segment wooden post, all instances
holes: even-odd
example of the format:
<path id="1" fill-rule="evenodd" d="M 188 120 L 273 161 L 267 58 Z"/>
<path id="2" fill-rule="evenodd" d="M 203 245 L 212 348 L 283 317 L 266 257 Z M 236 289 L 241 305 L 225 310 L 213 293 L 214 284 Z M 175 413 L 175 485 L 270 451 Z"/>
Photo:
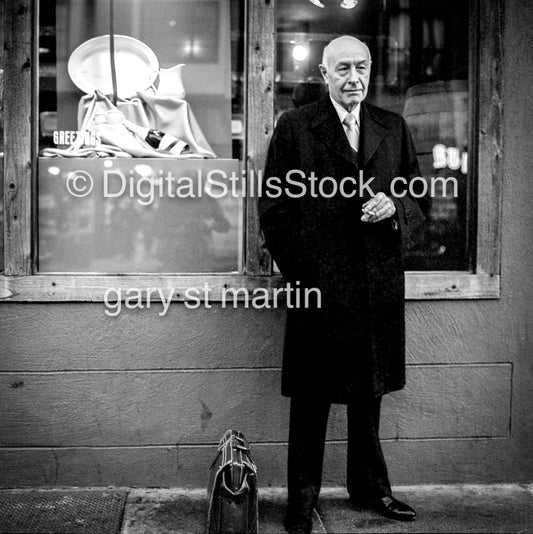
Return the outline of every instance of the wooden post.
<path id="1" fill-rule="evenodd" d="M 5 83 L 4 102 L 5 119 L 4 124 L 4 202 L 5 208 L 4 231 L 4 274 L 9 275 L 32 275 L 32 116 L 31 112 L 32 92 L 32 61 L 34 57 L 32 46 L 33 1 L 29 0 L 5 0 L 5 58 L 4 79 Z"/>
<path id="2" fill-rule="evenodd" d="M 479 110 L 477 136 L 478 155 L 477 159 L 478 195 L 477 260 L 476 273 L 494 275 L 500 273 L 501 237 L 501 217 L 503 157 L 502 121 L 503 83 L 503 2 L 500 0 L 486 1 L 480 1 L 478 25 L 483 31 L 479 32 L 478 62 L 479 68 L 478 106 Z"/>
<path id="3" fill-rule="evenodd" d="M 257 180 L 257 171 L 263 170 L 269 141 L 273 130 L 274 106 L 275 42 L 274 0 L 253 0 L 248 3 L 248 31 L 247 40 L 248 44 L 247 107 L 247 176 L 249 180 L 253 179 Z M 271 259 L 267 251 L 262 248 L 261 232 L 259 226 L 257 188 L 255 198 L 245 198 L 246 229 L 245 238 L 245 274 L 254 275 L 271 274 Z"/>

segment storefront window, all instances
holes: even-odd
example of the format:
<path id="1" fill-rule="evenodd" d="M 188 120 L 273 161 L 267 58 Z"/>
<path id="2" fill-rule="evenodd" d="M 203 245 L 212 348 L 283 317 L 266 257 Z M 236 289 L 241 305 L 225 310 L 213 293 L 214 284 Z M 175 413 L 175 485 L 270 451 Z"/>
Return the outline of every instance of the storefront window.
<path id="1" fill-rule="evenodd" d="M 213 286 L 217 300 L 225 287 L 264 287 L 273 292 L 282 283 L 263 244 L 258 218 L 257 193 L 252 186 L 260 178 L 276 118 L 302 96 L 325 94 L 318 68 L 323 46 L 334 37 L 348 33 L 367 41 L 372 54 L 372 82 L 368 101 L 403 115 L 411 128 L 418 150 L 422 178 L 431 186 L 431 178 L 453 178 L 457 184 L 442 197 L 442 181 L 433 183 L 433 204 L 428 223 L 413 236 L 407 255 L 406 299 L 500 298 L 502 170 L 502 1 L 484 0 L 461 3 L 457 0 L 281 0 L 271 1 L 203 0 L 12 0 L 0 3 L 0 33 L 4 30 L 4 47 L 0 51 L 0 69 L 4 71 L 0 150 L 4 153 L 3 204 L 0 208 L 0 263 L 5 301 L 94 301 L 103 299 L 103 290 L 124 273 L 123 281 L 148 290 L 155 281 L 148 273 L 158 273 L 157 282 L 168 288 L 178 288 L 177 299 L 186 299 L 187 288 Z M 239 188 L 235 196 L 219 189 L 224 177 L 236 175 Z M 188 177 L 178 193 L 175 182 Z M 214 186 L 205 180 L 214 170 Z M 186 125 L 190 130 L 175 130 L 175 124 Z"/>
<path id="2" fill-rule="evenodd" d="M 355 36 L 368 44 L 372 57 L 371 83 L 367 99 L 370 103 L 403 115 L 410 127 L 417 150 L 421 171 L 433 199 L 429 222 L 414 235 L 409 243 L 406 261 L 406 269 L 415 271 L 469 270 L 471 265 L 468 234 L 469 212 L 468 120 L 469 114 L 469 26 L 468 3 L 460 0 L 384 0 L 377 2 L 365 0 L 353 1 L 324 0 L 320 2 L 305 0 L 278 0 L 276 16 L 277 42 L 275 110 L 277 117 L 286 110 L 318 98 L 325 93 L 318 66 L 324 45 L 335 37 L 346 34 Z"/>
<path id="3" fill-rule="evenodd" d="M 237 272 L 241 267 L 242 195 L 224 193 L 230 175 L 242 177 L 244 146 L 244 6 L 237 0 L 55 0 L 40 3 L 39 77 L 38 264 L 39 272 Z"/>

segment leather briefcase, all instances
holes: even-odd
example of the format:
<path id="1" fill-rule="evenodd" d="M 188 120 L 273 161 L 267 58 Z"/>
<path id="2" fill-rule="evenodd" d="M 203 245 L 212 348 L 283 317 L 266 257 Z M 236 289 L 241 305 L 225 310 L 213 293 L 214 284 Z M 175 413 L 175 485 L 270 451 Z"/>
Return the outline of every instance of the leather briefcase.
<path id="1" fill-rule="evenodd" d="M 249 444 L 242 433 L 232 430 L 228 430 L 221 439 L 218 449 L 218 453 L 210 468 L 208 491 L 209 506 L 208 510 L 207 529 L 207 534 L 257 534 L 258 530 L 257 470 L 256 466 L 251 457 Z"/>

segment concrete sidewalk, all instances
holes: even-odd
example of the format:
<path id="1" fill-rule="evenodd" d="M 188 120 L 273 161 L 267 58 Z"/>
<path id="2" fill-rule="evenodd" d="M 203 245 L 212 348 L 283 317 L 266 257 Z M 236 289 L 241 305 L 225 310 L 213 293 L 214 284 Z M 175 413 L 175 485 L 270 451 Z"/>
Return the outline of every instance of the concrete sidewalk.
<path id="1" fill-rule="evenodd" d="M 0 489 L 0 533 L 65 534 L 179 534 L 204 532 L 207 512 L 206 490 L 117 488 L 65 488 L 43 489 Z M 324 488 L 321 494 L 318 510 L 314 519 L 314 533 L 394 533 L 398 532 L 453 533 L 533 533 L 533 485 L 506 484 L 502 485 L 463 485 L 395 487 L 394 495 L 413 506 L 419 515 L 416 521 L 407 523 L 390 520 L 368 511 L 359 511 L 349 504 L 345 490 L 341 488 Z M 275 534 L 284 532 L 282 524 L 286 496 L 285 489 L 265 488 L 259 491 L 259 525 L 261 534 Z M 15 531 L 12 527 L 15 517 L 18 521 Z"/>
<path id="2" fill-rule="evenodd" d="M 317 533 L 385 533 L 407 532 L 434 533 L 533 533 L 533 485 L 512 485 L 415 486 L 395 488 L 395 495 L 414 507 L 418 513 L 418 520 L 408 523 L 389 520 L 374 513 L 357 511 L 349 504 L 345 490 L 341 488 L 326 488 L 322 491 L 313 531 Z M 193 491 L 132 489 L 129 494 L 123 525 L 123 534 L 157 534 L 202 533 L 205 525 L 206 511 L 205 491 Z M 260 490 L 259 507 L 260 516 L 259 520 L 260 532 L 266 534 L 284 533 L 282 522 L 286 495 L 284 490 L 267 488 Z"/>

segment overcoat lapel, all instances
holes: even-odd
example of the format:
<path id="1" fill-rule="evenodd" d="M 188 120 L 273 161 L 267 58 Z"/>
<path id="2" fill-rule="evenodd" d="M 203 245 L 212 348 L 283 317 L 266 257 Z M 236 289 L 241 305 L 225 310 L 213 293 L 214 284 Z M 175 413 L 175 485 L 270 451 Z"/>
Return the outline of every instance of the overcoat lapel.
<path id="1" fill-rule="evenodd" d="M 311 129 L 319 141 L 326 145 L 329 152 L 337 154 L 350 163 L 358 167 L 357 156 L 356 152 L 351 147 L 337 113 L 328 95 L 318 103 L 318 111 L 316 117 L 311 124 Z"/>
<path id="2" fill-rule="evenodd" d="M 383 122 L 381 118 L 376 116 L 364 103 L 361 104 L 360 125 L 360 134 L 358 158 L 360 167 L 364 169 L 376 151 L 388 131 L 390 127 L 386 122 Z"/>
<path id="3" fill-rule="evenodd" d="M 327 96 L 318 103 L 318 111 L 316 117 L 311 124 L 311 129 L 319 140 L 328 147 L 328 150 L 340 156 L 357 167 L 364 168 L 373 156 L 388 131 L 390 126 L 368 108 L 364 102 L 361 105 L 359 150 L 357 155 L 350 146 L 344 130 L 329 96 Z"/>

